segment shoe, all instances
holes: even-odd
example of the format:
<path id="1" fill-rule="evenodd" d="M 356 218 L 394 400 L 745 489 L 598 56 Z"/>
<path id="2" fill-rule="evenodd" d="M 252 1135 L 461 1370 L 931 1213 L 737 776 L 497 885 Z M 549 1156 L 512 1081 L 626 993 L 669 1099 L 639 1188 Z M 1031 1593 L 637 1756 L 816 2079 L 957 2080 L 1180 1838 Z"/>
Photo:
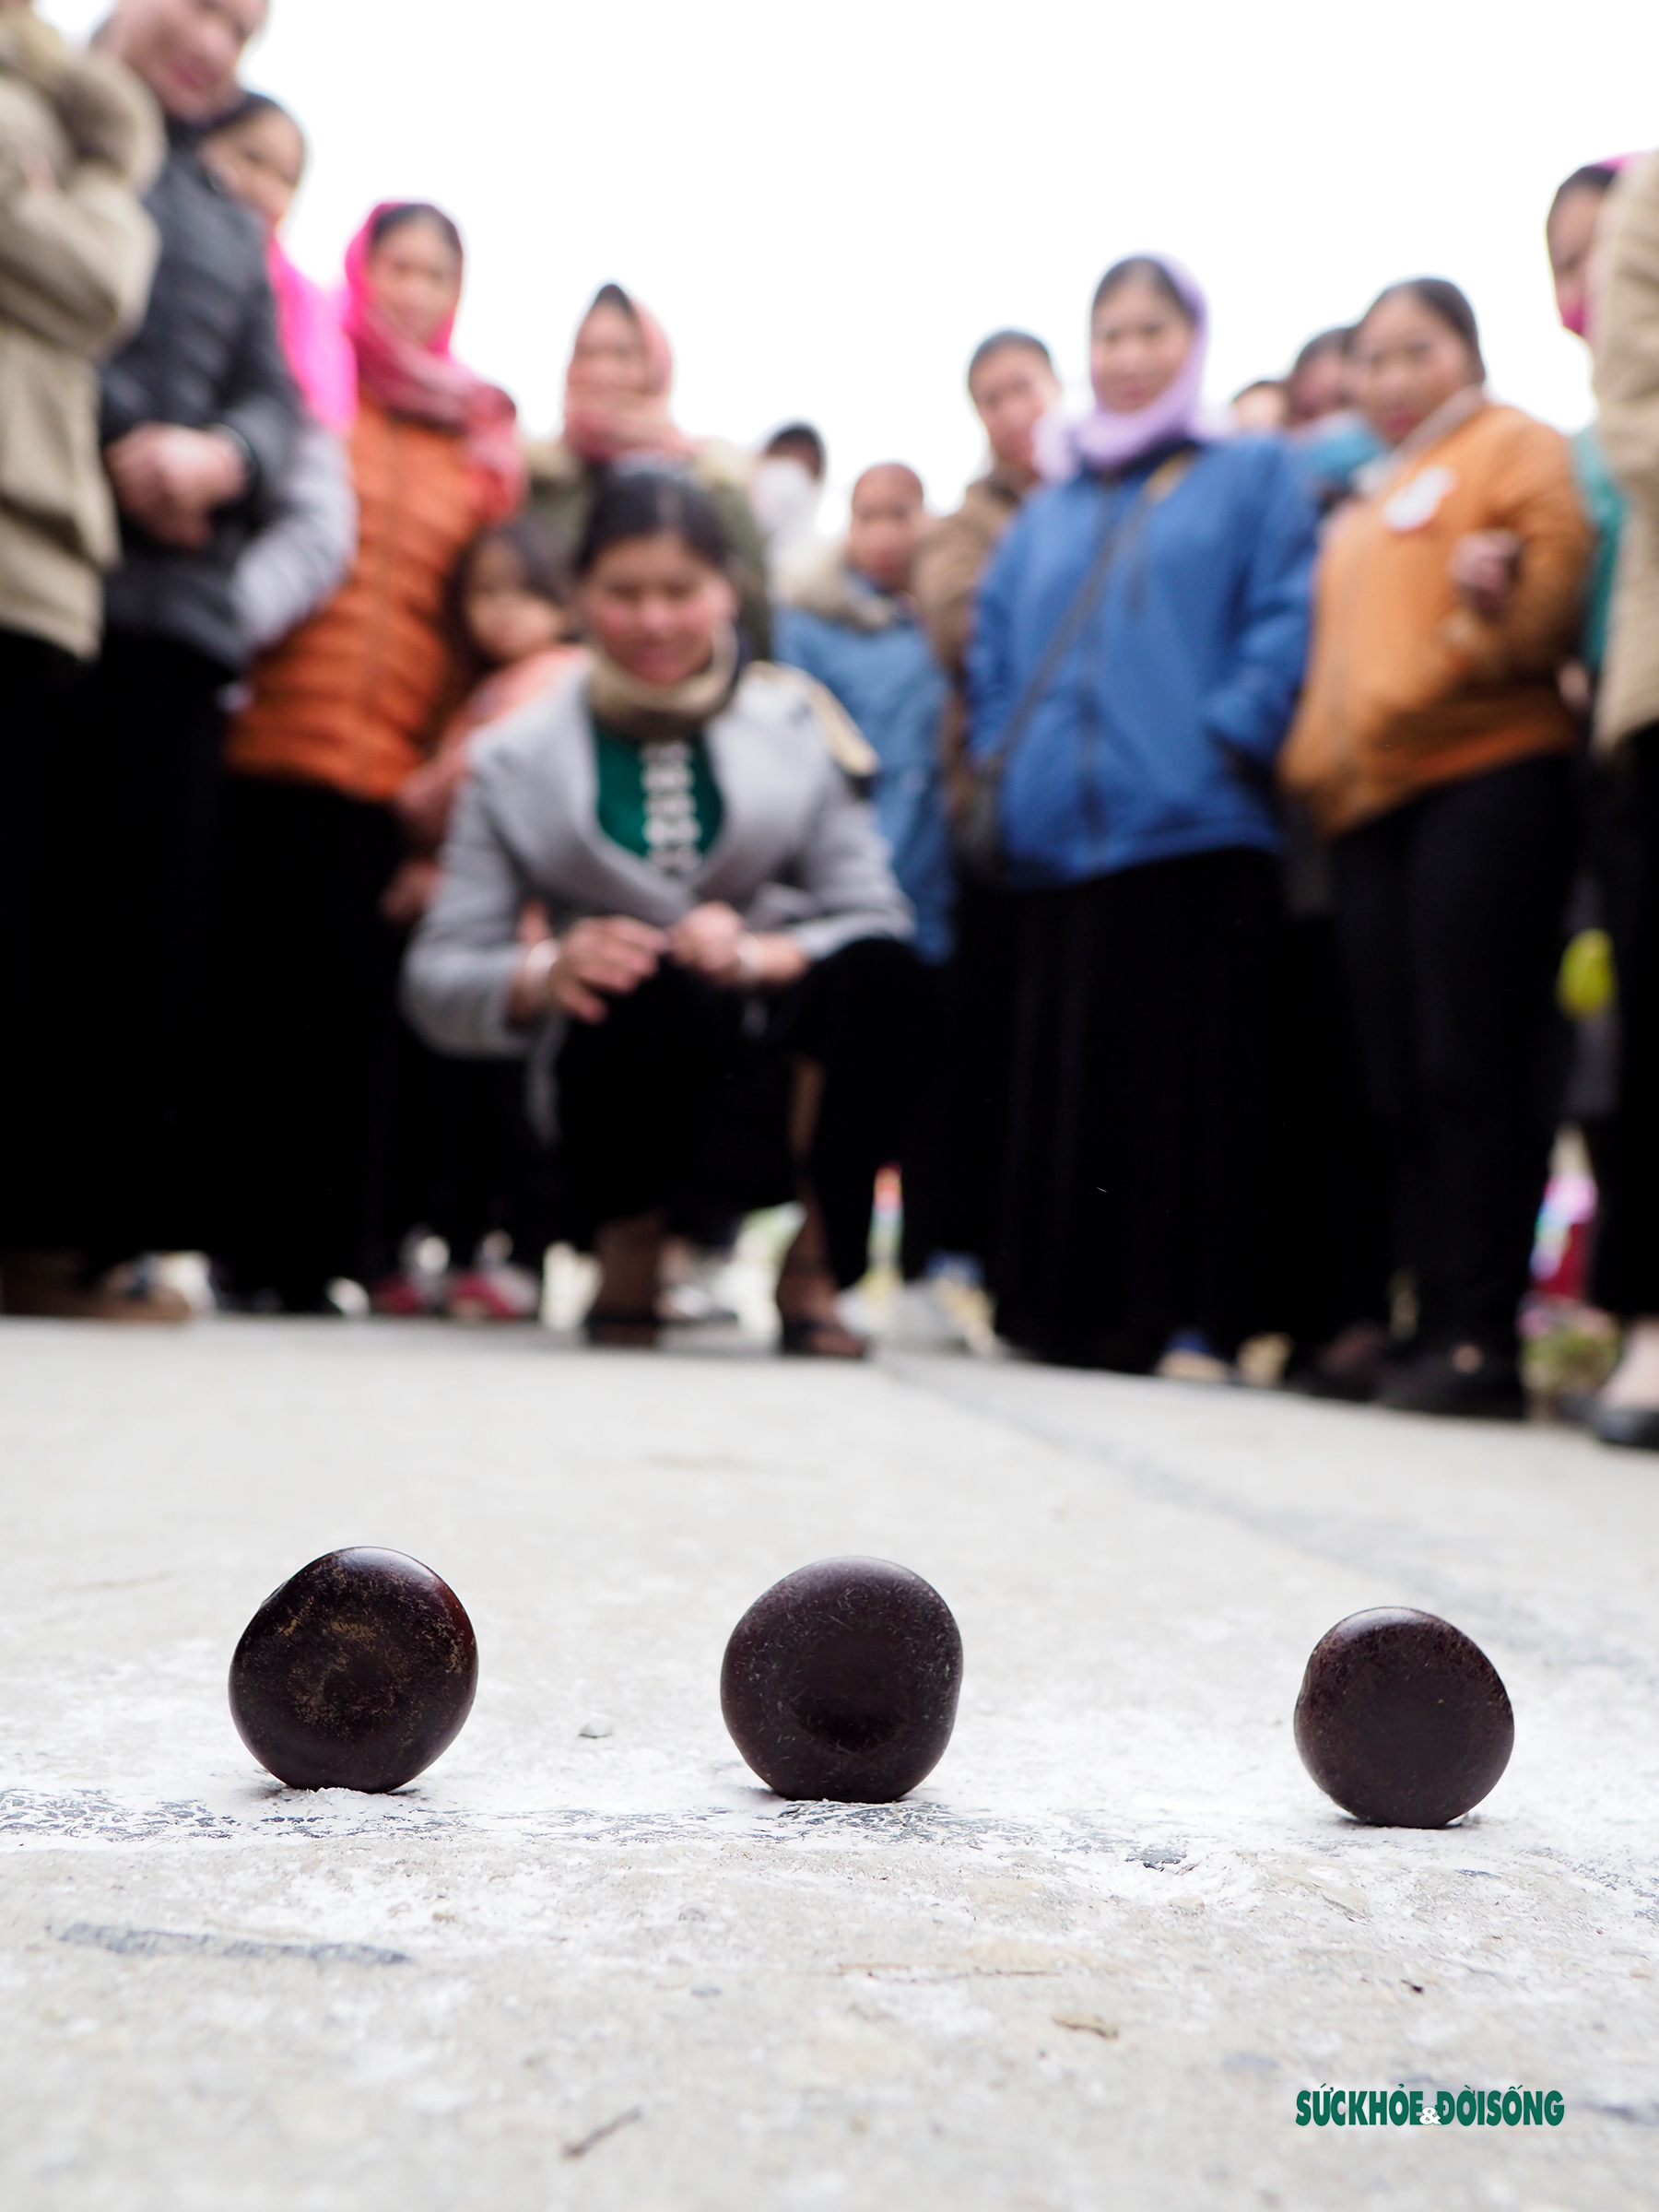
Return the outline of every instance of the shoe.
<path id="1" fill-rule="evenodd" d="M 192 1305 L 178 1290 L 156 1279 L 144 1260 L 121 1263 L 89 1282 L 84 1280 L 79 1255 L 74 1252 L 37 1251 L 6 1253 L 3 1272 L 3 1306 L 7 1314 L 53 1318 L 178 1324 L 192 1318 Z"/>
<path id="2" fill-rule="evenodd" d="M 451 1320 L 466 1323 L 537 1321 L 542 1302 L 542 1281 L 535 1273 L 510 1262 L 498 1261 L 463 1271 L 450 1279 L 445 1308 Z"/>
<path id="3" fill-rule="evenodd" d="M 404 1269 L 380 1278 L 369 1288 L 369 1306 L 375 1314 L 395 1317 L 422 1317 L 444 1311 L 446 1277 Z"/>
<path id="4" fill-rule="evenodd" d="M 1448 1350 L 1423 1353 L 1385 1382 L 1375 1401 L 1388 1409 L 1445 1417 L 1519 1421 L 1526 1418 L 1526 1401 L 1515 1357 L 1488 1350 L 1472 1344 L 1461 1344 Z"/>
<path id="5" fill-rule="evenodd" d="M 1602 1443 L 1617 1447 L 1659 1452 L 1659 1407 L 1627 1405 L 1606 1406 L 1593 1403 L 1585 1424 Z"/>
<path id="6" fill-rule="evenodd" d="M 659 1324 L 655 1312 L 648 1309 L 643 1311 L 603 1312 L 591 1310 L 582 1322 L 583 1333 L 589 1344 L 598 1348 L 654 1349 L 658 1342 Z"/>
<path id="7" fill-rule="evenodd" d="M 887 1348 L 917 1353 L 961 1353 L 972 1348 L 959 1312 L 948 1305 L 935 1279 L 903 1283 L 895 1294 L 882 1335 Z"/>
<path id="8" fill-rule="evenodd" d="M 1218 1356 L 1203 1331 L 1182 1329 L 1172 1334 L 1152 1371 L 1157 1378 L 1213 1386 L 1230 1383 L 1236 1379 L 1231 1364 Z"/>
<path id="9" fill-rule="evenodd" d="M 814 1358 L 856 1361 L 867 1358 L 869 1349 L 867 1341 L 849 1329 L 835 1316 L 781 1318 L 779 1351 L 785 1356 Z"/>
<path id="10" fill-rule="evenodd" d="M 1387 1382 L 1393 1345 L 1388 1331 L 1376 1322 L 1363 1321 L 1351 1324 L 1316 1352 L 1309 1365 L 1293 1371 L 1290 1386 L 1305 1394 L 1324 1400 L 1351 1403 L 1369 1403 Z"/>

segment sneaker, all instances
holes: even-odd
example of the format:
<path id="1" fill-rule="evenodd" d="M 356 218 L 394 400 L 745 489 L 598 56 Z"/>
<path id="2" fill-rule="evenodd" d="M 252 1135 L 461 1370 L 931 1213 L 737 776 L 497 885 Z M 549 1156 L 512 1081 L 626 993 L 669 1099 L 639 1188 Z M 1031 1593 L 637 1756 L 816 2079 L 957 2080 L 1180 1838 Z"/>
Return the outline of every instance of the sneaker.
<path id="1" fill-rule="evenodd" d="M 0 1301 L 7 1314 L 66 1319 L 174 1324 L 190 1320 L 193 1311 L 188 1300 L 175 1288 L 156 1278 L 145 1260 L 121 1263 L 88 1283 L 83 1277 L 79 1255 L 74 1252 L 35 1251 L 8 1253 L 0 1274 Z"/>
<path id="2" fill-rule="evenodd" d="M 1516 1358 L 1465 1342 L 1448 1350 L 1422 1353 L 1386 1382 L 1375 1400 L 1388 1409 L 1447 1417 L 1519 1421 L 1526 1418 L 1526 1402 Z"/>
<path id="3" fill-rule="evenodd" d="M 1310 1362 L 1292 1372 L 1291 1386 L 1312 1397 L 1348 1403 L 1366 1403 L 1374 1398 L 1389 1378 L 1389 1364 L 1394 1347 L 1387 1330 L 1372 1320 L 1351 1324 L 1315 1353 Z"/>
<path id="4" fill-rule="evenodd" d="M 497 1322 L 535 1322 L 539 1318 L 543 1287 L 539 1275 L 507 1261 L 482 1264 L 454 1276 L 449 1283 L 446 1308 L 450 1319 L 466 1323 Z"/>
<path id="5" fill-rule="evenodd" d="M 403 1268 L 378 1279 L 368 1289 L 370 1310 L 377 1314 L 394 1317 L 422 1317 L 443 1312 L 445 1304 L 446 1277 Z"/>
<path id="6" fill-rule="evenodd" d="M 1211 1385 L 1228 1384 L 1236 1379 L 1232 1365 L 1217 1354 L 1207 1336 L 1199 1330 L 1181 1330 L 1172 1335 L 1152 1372 L 1160 1379 Z"/>

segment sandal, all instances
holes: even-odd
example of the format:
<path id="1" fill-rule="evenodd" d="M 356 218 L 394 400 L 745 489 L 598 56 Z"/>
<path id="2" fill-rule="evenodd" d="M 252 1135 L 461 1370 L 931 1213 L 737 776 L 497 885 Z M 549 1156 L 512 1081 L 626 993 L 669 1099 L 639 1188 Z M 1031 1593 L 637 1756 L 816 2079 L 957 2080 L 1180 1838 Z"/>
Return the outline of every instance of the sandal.
<path id="1" fill-rule="evenodd" d="M 867 1358 L 869 1347 L 867 1341 L 846 1327 L 835 1313 L 791 1316 L 780 1310 L 780 1352 L 786 1356 L 819 1358 L 854 1361 Z M 801 1262 L 786 1258 L 778 1278 L 779 1289 L 790 1278 L 830 1277 L 830 1270 L 824 1261 Z"/>
<path id="2" fill-rule="evenodd" d="M 647 1309 L 640 1311 L 589 1312 L 582 1323 L 583 1333 L 590 1345 L 601 1348 L 655 1348 L 659 1335 L 659 1322 L 653 1310 Z"/>

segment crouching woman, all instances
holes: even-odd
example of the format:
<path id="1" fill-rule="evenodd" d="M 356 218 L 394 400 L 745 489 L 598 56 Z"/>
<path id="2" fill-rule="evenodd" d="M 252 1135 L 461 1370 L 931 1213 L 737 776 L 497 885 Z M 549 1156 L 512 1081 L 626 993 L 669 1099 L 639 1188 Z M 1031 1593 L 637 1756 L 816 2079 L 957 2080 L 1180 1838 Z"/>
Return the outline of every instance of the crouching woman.
<path id="1" fill-rule="evenodd" d="M 558 1181 L 566 1231 L 596 1253 L 603 1271 L 587 1331 L 600 1344 L 652 1343 L 661 1240 L 682 1221 L 799 1199 L 805 1216 L 777 1284 L 784 1350 L 847 1359 L 865 1347 L 838 1320 L 834 1295 L 864 1272 L 875 1171 L 899 1150 L 912 994 L 912 917 L 849 771 L 875 765 L 850 724 L 810 679 L 762 663 L 738 668 L 733 563 L 716 510 L 699 487 L 668 472 L 616 475 L 593 507 L 578 560 L 580 607 L 594 653 L 589 677 L 524 709 L 479 747 L 444 851 L 442 887 L 408 953 L 403 987 L 408 1015 L 434 1047 L 461 1054 L 531 1054 L 555 1071 Z M 527 898 L 543 902 L 554 935 L 526 947 L 517 928 Z"/>

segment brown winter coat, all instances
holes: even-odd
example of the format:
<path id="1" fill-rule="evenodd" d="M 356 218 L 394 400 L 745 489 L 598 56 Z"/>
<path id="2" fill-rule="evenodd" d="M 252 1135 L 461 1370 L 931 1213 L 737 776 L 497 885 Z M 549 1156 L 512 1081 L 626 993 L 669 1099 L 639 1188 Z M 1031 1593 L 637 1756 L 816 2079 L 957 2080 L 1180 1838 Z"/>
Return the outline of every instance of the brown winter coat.
<path id="1" fill-rule="evenodd" d="M 979 582 L 994 549 L 1021 505 L 1025 493 L 994 471 L 967 487 L 960 508 L 934 526 L 918 551 L 912 575 L 912 595 L 936 657 L 951 679 L 951 695 L 946 705 L 939 740 L 947 806 L 954 813 L 964 798 L 964 762 L 967 731 L 965 660 L 971 634 L 974 600 Z"/>
<path id="2" fill-rule="evenodd" d="M 1659 155 L 1654 155 L 1620 186 L 1609 214 L 1610 231 L 1597 315 L 1596 394 L 1599 404 L 1598 434 L 1608 465 L 1629 500 L 1620 540 L 1608 645 L 1597 702 L 1595 742 L 1609 751 L 1635 731 L 1659 722 Z"/>
<path id="3" fill-rule="evenodd" d="M 97 652 L 101 618 L 101 573 L 119 550 L 114 512 L 100 452 L 97 359 L 142 318 L 157 252 L 156 231 L 138 197 L 159 167 L 163 143 L 160 117 L 147 90 L 119 62 L 73 51 L 25 8 L 0 8 L 0 628 L 44 640 L 83 659 Z M 56 181 L 55 190 L 30 178 L 43 170 Z"/>
<path id="4" fill-rule="evenodd" d="M 1318 566 L 1312 653 L 1301 704 L 1278 764 L 1284 787 L 1308 803 L 1324 835 L 1337 836 L 1430 790 L 1525 758 L 1571 750 L 1576 728 L 1559 694 L 1556 673 L 1575 649 L 1591 534 L 1576 492 L 1569 447 L 1559 433 L 1511 406 L 1484 404 L 1422 450 L 1375 495 L 1355 500 L 1334 522 Z M 1502 617 L 1490 622 L 1471 612 L 1453 586 L 1450 565 L 1453 545 L 1468 532 L 1510 530 L 1523 540 L 1518 579 Z"/>
<path id="5" fill-rule="evenodd" d="M 359 512 L 359 549 L 351 572 L 335 598 L 256 664 L 252 673 L 253 699 L 232 724 L 226 758 L 233 772 L 321 783 L 359 799 L 387 801 L 433 749 L 444 719 L 457 702 L 457 662 L 446 618 L 446 592 L 463 552 L 488 517 L 490 488 L 470 465 L 460 436 L 391 414 L 365 392 L 351 438 L 352 472 Z"/>

